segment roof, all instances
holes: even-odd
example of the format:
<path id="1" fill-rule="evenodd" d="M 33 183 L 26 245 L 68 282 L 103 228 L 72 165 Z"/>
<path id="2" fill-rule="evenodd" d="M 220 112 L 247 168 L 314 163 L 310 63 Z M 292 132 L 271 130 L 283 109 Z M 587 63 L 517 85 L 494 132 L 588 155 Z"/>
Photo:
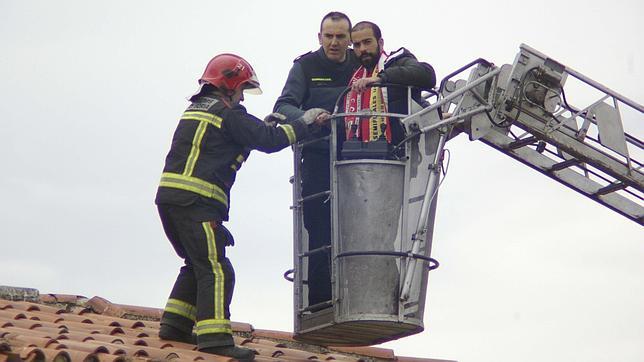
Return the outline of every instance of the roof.
<path id="1" fill-rule="evenodd" d="M 11 361 L 86 361 L 90 362 L 125 361 L 234 361 L 234 359 L 197 352 L 194 345 L 170 341 L 163 341 L 158 338 L 159 321 L 162 313 L 162 309 L 117 304 L 100 297 L 86 298 L 82 296 L 57 294 L 40 294 L 34 289 L 0 287 L 0 362 Z M 310 360 L 333 361 L 390 361 L 413 362 L 450 362 L 445 360 L 396 356 L 391 349 L 372 347 L 324 347 L 304 344 L 294 340 L 291 333 L 258 329 L 247 323 L 232 322 L 235 344 L 254 349 L 258 352 L 256 361 L 303 361 Z"/>

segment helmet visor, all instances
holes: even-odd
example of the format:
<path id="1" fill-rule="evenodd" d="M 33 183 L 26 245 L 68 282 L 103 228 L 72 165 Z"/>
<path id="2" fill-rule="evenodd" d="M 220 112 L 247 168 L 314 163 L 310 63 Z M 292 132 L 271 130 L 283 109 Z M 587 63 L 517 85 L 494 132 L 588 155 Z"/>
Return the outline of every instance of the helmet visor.
<path id="1" fill-rule="evenodd" d="M 255 74 L 253 74 L 251 78 L 244 83 L 244 87 L 243 89 L 244 93 L 256 95 L 259 95 L 263 93 L 260 87 L 260 85 L 258 80 Z"/>

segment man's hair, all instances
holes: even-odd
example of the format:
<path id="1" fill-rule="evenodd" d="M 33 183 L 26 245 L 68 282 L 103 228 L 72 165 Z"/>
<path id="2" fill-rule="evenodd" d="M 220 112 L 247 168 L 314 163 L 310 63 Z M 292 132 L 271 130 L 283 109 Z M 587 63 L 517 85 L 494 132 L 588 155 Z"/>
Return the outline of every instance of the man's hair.
<path id="1" fill-rule="evenodd" d="M 380 40 L 382 37 L 381 31 L 379 27 L 374 23 L 369 21 L 362 21 L 358 23 L 351 29 L 351 33 L 361 30 L 366 29 L 368 28 L 372 30 L 374 36 L 375 36 L 376 40 Z"/>
<path id="2" fill-rule="evenodd" d="M 322 32 L 322 27 L 323 23 L 326 19 L 330 19 L 333 21 L 338 21 L 343 19 L 347 21 L 349 25 L 349 29 L 351 29 L 351 22 L 348 16 L 342 12 L 332 11 L 325 15 L 322 19 L 320 25 L 320 32 Z"/>

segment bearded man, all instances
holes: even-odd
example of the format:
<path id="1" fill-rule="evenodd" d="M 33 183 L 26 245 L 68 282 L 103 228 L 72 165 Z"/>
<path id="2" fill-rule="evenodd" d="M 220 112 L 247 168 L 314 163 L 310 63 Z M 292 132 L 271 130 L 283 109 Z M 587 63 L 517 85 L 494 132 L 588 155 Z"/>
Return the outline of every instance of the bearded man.
<path id="1" fill-rule="evenodd" d="M 352 29 L 351 34 L 353 50 L 361 65 L 354 74 L 349 84 L 352 90 L 345 99 L 345 112 L 354 112 L 364 110 L 370 110 L 376 112 L 407 114 L 408 110 L 407 87 L 372 87 L 378 84 L 395 84 L 405 86 L 413 86 L 412 93 L 412 99 L 420 105 L 427 106 L 426 102 L 421 97 L 421 90 L 428 90 L 433 88 L 437 82 L 434 70 L 428 63 L 419 62 L 413 54 L 404 47 L 388 54 L 384 50 L 384 42 L 380 29 L 375 23 L 367 21 L 358 22 Z M 363 142 L 371 142 L 386 138 L 388 144 L 396 144 L 404 138 L 404 130 L 399 120 L 391 120 L 390 117 L 376 116 L 372 117 L 345 117 L 346 140 L 359 140 Z"/>

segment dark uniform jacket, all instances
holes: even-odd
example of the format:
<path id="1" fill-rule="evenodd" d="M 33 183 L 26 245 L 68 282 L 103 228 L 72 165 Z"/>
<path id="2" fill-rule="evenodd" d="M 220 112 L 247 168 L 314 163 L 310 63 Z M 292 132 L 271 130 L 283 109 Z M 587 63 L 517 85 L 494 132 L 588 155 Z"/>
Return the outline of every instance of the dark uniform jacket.
<path id="1" fill-rule="evenodd" d="M 182 206 L 194 205 L 212 213 L 208 217 L 224 220 L 228 219 L 230 191 L 238 171 L 253 149 L 268 153 L 279 151 L 308 135 L 308 126 L 298 118 L 287 124 L 275 127 L 265 125 L 263 121 L 247 113 L 242 105 L 229 109 L 213 95 L 198 96 L 183 114 L 173 137 L 171 148 L 168 154 L 155 201 L 158 204 L 168 204 Z"/>
<path id="2" fill-rule="evenodd" d="M 335 63 L 327 58 L 321 46 L 317 51 L 304 54 L 296 59 L 290 71 L 281 95 L 277 100 L 274 106 L 274 112 L 278 112 L 287 116 L 287 120 L 298 119 L 307 109 L 316 108 L 323 108 L 331 113 L 339 96 L 347 87 L 354 72 L 360 65 L 352 50 L 347 50 L 347 55 L 345 61 L 341 63 Z M 328 153 L 328 144 L 319 142 L 306 147 L 311 147 L 325 149 Z M 329 133 L 329 129 L 325 127 L 311 137 L 320 137 Z"/>

